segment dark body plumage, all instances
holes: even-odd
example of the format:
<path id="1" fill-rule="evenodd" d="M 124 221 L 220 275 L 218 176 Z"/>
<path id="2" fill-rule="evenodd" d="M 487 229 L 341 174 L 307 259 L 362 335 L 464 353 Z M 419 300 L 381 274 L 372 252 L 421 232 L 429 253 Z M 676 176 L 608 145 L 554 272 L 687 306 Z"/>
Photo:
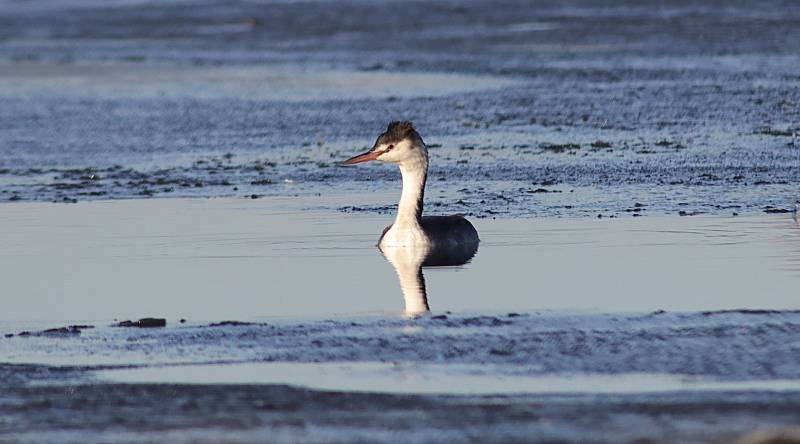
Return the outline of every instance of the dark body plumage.
<path id="1" fill-rule="evenodd" d="M 477 232 L 473 225 L 461 215 L 449 215 L 445 216 L 422 216 L 420 223 L 422 229 L 431 242 L 429 251 L 422 265 L 427 266 L 444 266 L 461 265 L 469 261 L 477 251 L 480 240 Z M 389 225 L 384 230 L 378 242 L 380 244 L 384 236 L 393 225 Z"/>

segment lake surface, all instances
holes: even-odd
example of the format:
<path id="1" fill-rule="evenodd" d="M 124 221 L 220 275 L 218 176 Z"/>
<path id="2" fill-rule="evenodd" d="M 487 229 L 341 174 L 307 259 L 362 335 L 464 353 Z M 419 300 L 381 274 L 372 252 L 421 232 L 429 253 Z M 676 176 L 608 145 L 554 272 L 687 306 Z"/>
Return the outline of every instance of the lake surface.
<path id="1" fill-rule="evenodd" d="M 0 268 L 6 271 L 0 289 L 11 304 L 0 315 L 6 321 L 51 320 L 104 320 L 152 316 L 203 321 L 227 319 L 251 320 L 263 318 L 403 313 L 405 304 L 394 268 L 374 245 L 381 230 L 392 221 L 392 216 L 358 215 L 313 210 L 321 201 L 362 200 L 361 195 L 310 198 L 224 199 L 83 202 L 75 205 L 21 204 L 4 206 L 0 226 Z M 800 280 L 800 228 L 790 215 L 736 217 L 645 217 L 621 219 L 475 219 L 482 241 L 477 255 L 465 266 L 424 269 L 430 308 L 435 312 L 505 313 L 511 311 L 564 310 L 599 312 L 699 311 L 741 309 L 800 309 L 797 291 Z"/>

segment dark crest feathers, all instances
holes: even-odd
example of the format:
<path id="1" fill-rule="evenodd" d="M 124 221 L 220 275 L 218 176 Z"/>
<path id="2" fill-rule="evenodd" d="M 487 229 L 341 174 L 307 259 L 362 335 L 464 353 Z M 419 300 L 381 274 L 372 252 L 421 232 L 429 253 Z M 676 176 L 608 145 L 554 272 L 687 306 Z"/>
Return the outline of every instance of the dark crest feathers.
<path id="1" fill-rule="evenodd" d="M 417 139 L 421 142 L 421 138 L 419 135 L 414 129 L 411 122 L 407 121 L 392 121 L 388 126 L 386 131 L 382 134 L 380 136 L 376 142 L 376 145 L 383 144 L 390 144 L 397 143 L 407 138 Z"/>

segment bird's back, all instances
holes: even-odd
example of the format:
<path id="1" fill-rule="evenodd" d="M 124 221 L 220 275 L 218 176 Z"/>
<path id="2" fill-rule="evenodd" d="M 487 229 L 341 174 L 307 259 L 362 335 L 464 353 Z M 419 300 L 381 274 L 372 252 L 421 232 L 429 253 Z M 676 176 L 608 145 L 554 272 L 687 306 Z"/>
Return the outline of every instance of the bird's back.
<path id="1" fill-rule="evenodd" d="M 421 221 L 421 225 L 426 235 L 435 243 L 445 243 L 468 244 L 477 243 L 479 240 L 477 232 L 471 223 L 462 216 L 458 215 L 452 215 L 448 216 L 424 216 Z"/>
<path id="2" fill-rule="evenodd" d="M 469 261 L 476 254 L 479 241 L 478 233 L 471 223 L 459 214 L 449 216 L 426 216 L 422 218 L 421 225 L 426 235 L 431 241 L 432 247 L 422 266 L 441 266 L 460 265 Z"/>

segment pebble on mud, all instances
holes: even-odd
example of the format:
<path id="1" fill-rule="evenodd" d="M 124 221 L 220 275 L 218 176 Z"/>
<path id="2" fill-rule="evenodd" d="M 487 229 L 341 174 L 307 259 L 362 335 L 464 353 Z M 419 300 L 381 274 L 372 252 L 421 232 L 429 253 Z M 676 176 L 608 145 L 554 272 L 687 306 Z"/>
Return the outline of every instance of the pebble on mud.
<path id="1" fill-rule="evenodd" d="M 231 320 L 226 320 L 228 321 L 223 321 L 209 324 L 209 327 L 213 327 L 234 326 L 244 326 L 255 325 L 255 324 L 251 322 L 247 322 Z"/>
<path id="2" fill-rule="evenodd" d="M 793 137 L 793 129 L 780 130 L 770 127 L 762 127 L 755 130 L 753 134 L 757 134 L 766 135 L 780 137 Z"/>
<path id="3" fill-rule="evenodd" d="M 580 144 L 572 143 L 557 144 L 547 143 L 543 143 L 539 145 L 540 149 L 556 153 L 562 153 L 566 151 L 576 150 L 581 148 Z"/>
<path id="4" fill-rule="evenodd" d="M 19 332 L 16 336 L 22 337 L 37 336 L 69 336 L 78 335 L 85 329 L 90 329 L 95 327 L 92 325 L 68 325 L 70 326 L 52 328 L 34 332 L 26 331 Z M 15 336 L 14 334 L 6 334 L 5 337 L 8 338 Z"/>
<path id="5" fill-rule="evenodd" d="M 598 140 L 590 144 L 594 148 L 609 148 L 613 145 L 612 144 L 606 141 Z"/>
<path id="6" fill-rule="evenodd" d="M 768 206 L 763 210 L 765 213 L 772 214 L 780 214 L 789 213 L 793 211 L 787 209 Z"/>
<path id="7" fill-rule="evenodd" d="M 142 318 L 137 321 L 125 320 L 112 325 L 112 326 L 117 327 L 127 327 L 146 328 L 165 327 L 167 324 L 166 319 L 162 318 Z"/>

